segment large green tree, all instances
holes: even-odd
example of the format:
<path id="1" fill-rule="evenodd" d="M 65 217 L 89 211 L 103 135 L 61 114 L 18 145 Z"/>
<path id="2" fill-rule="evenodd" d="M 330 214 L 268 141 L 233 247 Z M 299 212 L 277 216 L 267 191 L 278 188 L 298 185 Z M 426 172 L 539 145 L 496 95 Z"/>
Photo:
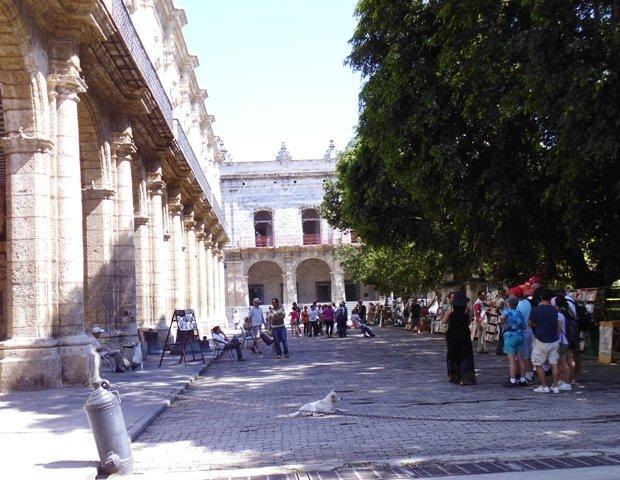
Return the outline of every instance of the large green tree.
<path id="1" fill-rule="evenodd" d="M 499 281 L 517 281 L 534 272 L 580 285 L 606 284 L 620 277 L 620 84 L 618 76 L 620 33 L 617 2 L 564 0 L 434 0 L 360 0 L 357 10 L 358 22 L 348 63 L 366 79 L 361 92 L 358 137 L 338 166 L 338 179 L 328 190 L 324 209 L 335 226 L 354 228 L 371 248 L 406 248 L 421 258 L 441 252 L 443 265 L 458 278 L 479 270 Z"/>

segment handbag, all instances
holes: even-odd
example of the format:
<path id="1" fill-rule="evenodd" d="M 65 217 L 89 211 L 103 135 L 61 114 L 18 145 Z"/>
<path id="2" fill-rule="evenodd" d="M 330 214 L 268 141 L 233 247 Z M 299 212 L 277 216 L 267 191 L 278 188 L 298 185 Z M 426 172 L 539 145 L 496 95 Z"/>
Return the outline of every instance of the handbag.
<path id="1" fill-rule="evenodd" d="M 261 332 L 260 335 L 260 337 L 266 345 L 270 345 L 274 342 L 273 338 L 269 336 L 266 332 Z"/>

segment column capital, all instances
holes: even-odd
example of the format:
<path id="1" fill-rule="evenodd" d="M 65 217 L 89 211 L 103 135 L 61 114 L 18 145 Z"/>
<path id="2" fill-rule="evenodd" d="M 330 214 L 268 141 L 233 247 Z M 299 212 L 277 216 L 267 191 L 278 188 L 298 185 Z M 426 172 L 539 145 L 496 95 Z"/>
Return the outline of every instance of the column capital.
<path id="1" fill-rule="evenodd" d="M 146 180 L 147 189 L 153 194 L 162 195 L 166 185 L 161 174 L 160 173 L 148 172 L 147 175 L 147 182 Z"/>
<path id="2" fill-rule="evenodd" d="M 208 248 L 210 249 L 213 244 L 212 239 L 212 235 L 209 233 L 205 232 L 204 241 L 206 248 Z"/>
<path id="3" fill-rule="evenodd" d="M 60 95 L 67 96 L 77 101 L 79 100 L 78 94 L 86 92 L 87 86 L 84 80 L 80 77 L 78 73 L 53 73 L 47 76 L 47 81 L 50 94 L 53 95 L 57 94 Z"/>
<path id="4" fill-rule="evenodd" d="M 131 132 L 125 131 L 123 132 L 114 132 L 112 135 L 112 145 L 113 153 L 118 157 L 131 158 L 137 151 Z"/>
<path id="5" fill-rule="evenodd" d="M 194 217 L 194 212 L 192 211 L 188 211 L 185 215 L 184 224 L 185 228 L 187 231 L 192 230 L 194 230 L 197 224 Z"/>
<path id="6" fill-rule="evenodd" d="M 185 206 L 181 203 L 180 199 L 171 199 L 173 200 L 169 201 L 168 206 L 169 210 L 172 215 L 181 215 L 183 211 L 184 207 Z"/>

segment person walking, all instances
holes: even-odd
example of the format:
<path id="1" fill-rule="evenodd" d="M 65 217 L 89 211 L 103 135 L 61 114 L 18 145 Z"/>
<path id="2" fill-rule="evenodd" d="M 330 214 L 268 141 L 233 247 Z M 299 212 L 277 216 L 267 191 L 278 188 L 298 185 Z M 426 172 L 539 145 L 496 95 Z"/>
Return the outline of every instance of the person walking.
<path id="1" fill-rule="evenodd" d="M 460 385 L 472 385 L 476 384 L 474 357 L 469 325 L 470 321 L 470 317 L 467 311 L 467 307 L 469 300 L 463 292 L 457 292 L 455 295 L 451 305 L 451 310 L 448 314 L 445 320 L 448 325 L 446 336 L 447 348 L 447 358 L 446 356 L 448 380 L 452 383 Z"/>
<path id="2" fill-rule="evenodd" d="M 411 312 L 411 317 L 412 331 L 415 332 L 420 333 L 420 326 L 421 316 L 422 312 L 421 307 L 417 298 L 412 299 Z"/>
<path id="3" fill-rule="evenodd" d="M 362 322 L 365 322 L 366 320 L 367 309 L 365 305 L 363 304 L 362 300 L 359 300 L 357 306 L 358 310 L 358 314 Z"/>
<path id="4" fill-rule="evenodd" d="M 294 307 L 291 311 L 290 313 L 291 321 L 291 332 L 292 336 L 299 336 L 301 335 L 299 325 L 299 319 L 300 315 L 299 310 Z"/>
<path id="5" fill-rule="evenodd" d="M 285 317 L 286 315 L 284 309 L 280 306 L 279 299 L 274 297 L 272 300 L 273 313 L 271 323 L 271 328 L 273 336 L 276 353 L 276 358 L 282 358 L 282 352 L 287 359 L 289 357 L 289 353 L 287 341 L 287 331 L 285 325 Z"/>

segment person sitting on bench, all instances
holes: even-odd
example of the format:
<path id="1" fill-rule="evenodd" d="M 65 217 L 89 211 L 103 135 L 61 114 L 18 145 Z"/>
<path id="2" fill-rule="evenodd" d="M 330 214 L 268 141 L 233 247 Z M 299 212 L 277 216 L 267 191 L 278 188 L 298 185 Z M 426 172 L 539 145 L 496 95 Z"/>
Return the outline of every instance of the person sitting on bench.
<path id="1" fill-rule="evenodd" d="M 116 374 L 125 372 L 123 357 L 122 353 L 118 350 L 110 350 L 108 346 L 102 345 L 99 339 L 102 333 L 104 333 L 104 329 L 98 326 L 94 326 L 91 331 L 92 332 L 91 343 L 98 354 L 103 358 L 111 362 L 113 360 Z"/>
<path id="2" fill-rule="evenodd" d="M 214 326 L 211 331 L 214 344 L 219 345 L 223 352 L 224 351 L 232 349 L 235 349 L 237 354 L 237 361 L 244 361 L 242 354 L 241 348 L 241 344 L 239 340 L 236 336 L 229 340 L 227 336 L 222 331 L 219 326 Z"/>

